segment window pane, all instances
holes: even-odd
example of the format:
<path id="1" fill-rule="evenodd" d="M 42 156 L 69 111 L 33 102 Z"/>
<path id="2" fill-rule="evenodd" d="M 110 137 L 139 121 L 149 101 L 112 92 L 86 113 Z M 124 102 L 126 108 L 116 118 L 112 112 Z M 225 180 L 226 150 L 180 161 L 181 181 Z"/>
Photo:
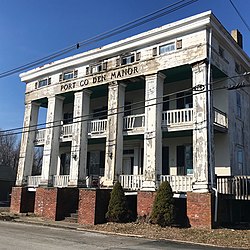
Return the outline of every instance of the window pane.
<path id="1" fill-rule="evenodd" d="M 63 77 L 63 81 L 64 80 L 72 79 L 74 77 L 73 72 L 74 71 L 72 71 L 64 73 Z"/>
<path id="2" fill-rule="evenodd" d="M 170 44 L 165 44 L 167 45 L 160 46 L 160 54 L 168 53 L 169 52 L 175 50 L 175 43 L 168 43 Z"/>
<path id="3" fill-rule="evenodd" d="M 48 80 L 46 79 L 42 79 L 44 80 L 40 80 L 38 84 L 38 88 L 45 86 L 48 84 Z"/>

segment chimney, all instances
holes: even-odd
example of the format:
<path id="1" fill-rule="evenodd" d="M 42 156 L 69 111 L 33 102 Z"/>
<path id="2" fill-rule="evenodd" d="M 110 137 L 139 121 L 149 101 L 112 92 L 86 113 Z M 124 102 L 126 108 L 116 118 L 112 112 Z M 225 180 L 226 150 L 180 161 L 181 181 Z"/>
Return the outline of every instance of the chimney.
<path id="1" fill-rule="evenodd" d="M 238 31 L 240 30 L 236 29 L 231 31 L 231 35 L 238 45 L 243 49 L 243 41 L 242 34 Z"/>

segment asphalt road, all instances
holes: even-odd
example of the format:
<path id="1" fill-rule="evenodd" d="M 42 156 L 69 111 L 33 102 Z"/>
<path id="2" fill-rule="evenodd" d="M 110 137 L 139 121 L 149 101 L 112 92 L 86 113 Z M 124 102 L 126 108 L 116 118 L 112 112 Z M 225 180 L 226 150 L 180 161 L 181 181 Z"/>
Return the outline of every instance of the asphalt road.
<path id="1" fill-rule="evenodd" d="M 95 233 L 77 230 L 55 228 L 44 226 L 0 221 L 0 249 L 4 249 L 19 250 L 23 249 L 28 250 L 32 249 L 39 250 L 46 250 L 51 249 L 55 250 L 74 249 L 74 250 L 81 249 L 93 250 L 102 249 L 143 249 L 147 250 L 166 249 L 222 249 L 220 248 L 211 248 L 207 246 L 201 246 L 161 241 L 151 240 L 140 238 L 111 235 L 106 235 L 99 233 Z"/>

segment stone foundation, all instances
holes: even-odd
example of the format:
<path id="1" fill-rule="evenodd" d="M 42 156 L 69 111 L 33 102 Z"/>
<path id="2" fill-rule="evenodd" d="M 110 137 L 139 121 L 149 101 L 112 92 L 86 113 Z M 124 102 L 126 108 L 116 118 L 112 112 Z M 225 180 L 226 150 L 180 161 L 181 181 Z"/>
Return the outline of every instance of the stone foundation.
<path id="1" fill-rule="evenodd" d="M 96 224 L 102 223 L 106 222 L 105 215 L 108 210 L 108 205 L 109 203 L 111 190 L 109 189 L 80 189 L 79 192 L 79 197 L 78 218 L 78 223 L 81 224 L 95 225 Z"/>
<path id="2" fill-rule="evenodd" d="M 11 197 L 11 201 L 10 212 L 13 213 L 23 213 L 34 212 L 35 194 L 35 192 L 29 192 L 27 188 L 25 187 L 13 187 L 12 190 Z"/>
<path id="3" fill-rule="evenodd" d="M 200 193 L 188 192 L 187 195 L 187 214 L 190 226 L 196 228 L 206 228 L 210 229 L 213 228 L 213 195 L 210 193 Z"/>

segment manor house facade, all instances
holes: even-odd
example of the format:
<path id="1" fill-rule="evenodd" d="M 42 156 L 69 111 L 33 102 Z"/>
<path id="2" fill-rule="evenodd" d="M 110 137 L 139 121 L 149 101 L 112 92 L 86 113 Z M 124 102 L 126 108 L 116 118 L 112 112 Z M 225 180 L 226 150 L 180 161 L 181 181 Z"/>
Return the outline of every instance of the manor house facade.
<path id="1" fill-rule="evenodd" d="M 216 176 L 249 175 L 250 169 L 247 164 L 250 160 L 250 119 L 248 113 L 250 101 L 248 88 L 239 87 L 240 84 L 249 84 L 246 72 L 250 72 L 250 60 L 242 48 L 242 35 L 236 30 L 230 35 L 212 13 L 208 11 L 134 36 L 102 47 L 59 60 L 21 74 L 21 80 L 26 83 L 24 124 L 16 186 L 34 194 L 35 210 L 39 201 L 38 190 L 44 188 L 85 188 L 96 187 L 100 189 L 110 189 L 118 179 L 126 191 L 141 192 L 154 192 L 162 180 L 169 181 L 175 193 L 184 193 L 205 194 L 216 188 Z M 43 148 L 42 170 L 37 176 L 33 174 L 33 158 L 35 146 Z M 39 110 L 46 109 L 46 123 L 44 127 L 38 126 Z M 13 204 L 21 200 L 22 190 L 13 199 Z"/>

